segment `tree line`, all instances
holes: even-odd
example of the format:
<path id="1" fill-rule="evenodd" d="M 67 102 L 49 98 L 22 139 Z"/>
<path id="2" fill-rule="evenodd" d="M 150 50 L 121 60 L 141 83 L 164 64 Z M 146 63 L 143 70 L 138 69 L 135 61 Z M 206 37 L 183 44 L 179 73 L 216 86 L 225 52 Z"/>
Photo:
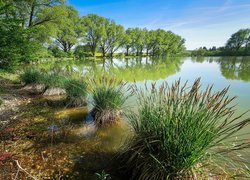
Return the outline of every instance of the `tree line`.
<path id="1" fill-rule="evenodd" d="M 70 57 L 74 56 L 78 58 L 89 56 L 94 56 L 98 53 L 104 56 L 114 56 L 114 53 L 125 53 L 125 55 L 133 55 L 140 56 L 145 55 L 149 56 L 168 55 L 175 55 L 180 53 L 185 49 L 184 45 L 185 41 L 181 36 L 177 35 L 172 32 L 161 29 L 153 30 L 149 30 L 145 28 L 137 28 L 139 27 L 125 29 L 122 25 L 118 24 L 113 20 L 94 14 L 89 14 L 81 17 L 78 12 L 74 7 L 66 5 L 64 0 L 0 0 L 0 67 L 9 66 L 19 62 L 26 62 L 43 57 Z"/>
<path id="2" fill-rule="evenodd" d="M 250 29 L 248 28 L 246 29 L 241 29 L 231 35 L 231 36 L 226 43 L 225 46 L 217 48 L 214 46 L 211 48 L 201 47 L 191 52 L 192 56 L 250 56 Z"/>

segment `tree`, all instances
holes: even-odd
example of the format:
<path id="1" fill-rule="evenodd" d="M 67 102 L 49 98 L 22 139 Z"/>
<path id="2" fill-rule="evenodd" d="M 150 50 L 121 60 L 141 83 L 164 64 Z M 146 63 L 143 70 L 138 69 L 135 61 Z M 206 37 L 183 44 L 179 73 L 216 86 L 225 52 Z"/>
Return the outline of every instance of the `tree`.
<path id="1" fill-rule="evenodd" d="M 146 29 L 134 28 L 133 31 L 134 31 L 133 42 L 134 47 L 136 51 L 136 54 L 137 56 L 142 55 L 143 49 L 144 49 L 145 41 L 145 33 Z"/>
<path id="2" fill-rule="evenodd" d="M 129 28 L 125 31 L 124 42 L 124 46 L 126 50 L 126 56 L 130 55 L 129 54 L 129 51 L 130 49 L 133 45 L 133 39 L 132 41 L 133 35 L 133 30 L 130 28 Z"/>
<path id="3" fill-rule="evenodd" d="M 47 9 L 57 5 L 64 4 L 65 1 L 63 0 L 13 0 L 15 5 L 16 11 L 19 16 L 23 21 L 23 26 L 29 27 L 33 27 L 50 21 L 53 20 L 53 16 L 46 16 L 46 18 L 38 18 L 41 17 L 43 14 L 45 9 Z"/>
<path id="4" fill-rule="evenodd" d="M 107 19 L 101 16 L 99 16 L 95 14 L 91 14 L 84 16 L 82 19 L 82 24 L 86 29 L 86 33 L 84 37 L 84 43 L 85 41 L 87 45 L 90 46 L 91 51 L 93 56 L 95 56 L 95 53 L 102 37 L 105 36 L 105 28 L 107 21 Z"/>
<path id="5" fill-rule="evenodd" d="M 108 43 L 110 55 L 112 58 L 114 53 L 115 52 L 124 44 L 124 40 L 125 34 L 124 27 L 122 25 L 118 25 L 114 22 L 110 24 L 110 27 L 108 31 Z"/>
<path id="6" fill-rule="evenodd" d="M 156 38 L 156 31 L 152 30 L 148 31 L 149 30 L 146 30 L 145 41 L 146 55 L 149 56 L 149 54 L 152 49 L 156 44 L 157 43 Z"/>
<path id="7" fill-rule="evenodd" d="M 61 9 L 64 13 L 61 17 L 58 25 L 58 29 L 55 38 L 56 42 L 63 51 L 67 53 L 70 52 L 71 48 L 77 43 L 78 39 L 83 32 L 84 31 L 82 26 L 80 26 L 80 19 L 78 13 L 73 7 L 69 6 L 62 6 Z"/>
<path id="8" fill-rule="evenodd" d="M 226 48 L 238 50 L 242 47 L 245 46 L 246 48 L 249 44 L 250 34 L 250 29 L 241 29 L 235 33 L 231 35 L 230 39 L 228 40 L 226 44 Z"/>
<path id="9" fill-rule="evenodd" d="M 122 25 L 118 25 L 114 22 L 116 21 L 106 19 L 104 22 L 103 26 L 104 28 L 103 33 L 100 39 L 100 48 L 102 52 L 103 57 L 105 57 L 107 52 L 109 52 L 111 57 L 112 57 L 114 52 L 116 51 L 123 45 L 124 41 L 124 29 Z"/>
<path id="10" fill-rule="evenodd" d="M 23 28 L 22 23 L 23 25 L 23 20 L 17 14 L 17 12 L 15 6 L 14 1 L 6 0 L 8 1 L 2 2 L 4 1 L 0 1 L 0 35 L 1 33 L 0 40 L 0 63 L 1 67 L 9 67 L 16 63 L 17 62 L 22 61 L 26 61 L 35 57 L 44 52 L 44 48 L 41 47 L 38 42 L 34 41 L 30 41 L 30 34 L 33 33 L 33 30 L 25 28 Z"/>

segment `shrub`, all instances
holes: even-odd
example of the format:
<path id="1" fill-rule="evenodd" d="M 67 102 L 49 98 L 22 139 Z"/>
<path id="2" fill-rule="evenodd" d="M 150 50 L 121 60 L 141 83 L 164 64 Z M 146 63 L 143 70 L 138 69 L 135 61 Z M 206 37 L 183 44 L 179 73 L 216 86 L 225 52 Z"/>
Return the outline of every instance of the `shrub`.
<path id="1" fill-rule="evenodd" d="M 66 91 L 68 101 L 67 106 L 76 107 L 77 107 L 81 106 L 86 105 L 87 88 L 87 84 L 84 82 L 75 79 L 72 79 L 65 81 L 64 87 Z"/>
<path id="2" fill-rule="evenodd" d="M 32 84 L 41 83 L 42 77 L 42 73 L 38 70 L 34 68 L 28 68 L 23 72 L 25 73 L 21 74 L 20 78 L 22 82 L 24 82 L 26 84 Z"/>
<path id="3" fill-rule="evenodd" d="M 118 81 L 114 79 L 103 78 L 98 81 L 93 81 L 92 84 L 94 84 L 93 93 L 93 105 L 94 107 L 92 111 L 92 114 L 96 122 L 100 124 L 107 124 L 115 122 L 115 120 L 119 119 L 122 113 L 122 110 L 124 107 L 125 102 L 129 96 L 125 87 L 126 83 L 121 82 L 123 81 Z"/>
<path id="4" fill-rule="evenodd" d="M 244 120 L 240 120 L 241 116 L 233 118 L 230 118 L 234 115 L 235 109 L 229 104 L 235 99 L 227 96 L 228 87 L 219 92 L 212 94 L 212 86 L 208 86 L 205 91 L 200 91 L 200 79 L 196 80 L 191 88 L 187 88 L 187 83 L 181 85 L 180 80 L 175 82 L 171 87 L 165 82 L 158 90 L 153 83 L 151 88 L 146 87 L 149 92 L 141 90 L 134 86 L 135 93 L 138 97 L 138 112 L 126 114 L 135 133 L 129 144 L 123 150 L 120 157 L 128 168 L 132 173 L 134 179 L 177 179 L 181 178 L 185 179 L 192 178 L 196 175 L 195 169 L 203 169 L 206 175 L 209 166 L 204 167 L 209 160 L 220 156 L 224 158 L 226 153 L 228 153 L 249 147 L 250 142 L 242 142 L 238 141 L 234 146 L 226 146 L 225 141 L 232 137 L 240 130 L 244 127 L 249 124 L 250 119 Z"/>

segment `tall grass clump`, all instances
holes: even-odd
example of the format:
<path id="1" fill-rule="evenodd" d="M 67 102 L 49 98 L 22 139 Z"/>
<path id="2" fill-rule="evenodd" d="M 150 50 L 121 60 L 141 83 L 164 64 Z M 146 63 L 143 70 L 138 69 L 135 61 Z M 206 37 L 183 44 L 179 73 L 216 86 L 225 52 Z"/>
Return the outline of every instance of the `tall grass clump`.
<path id="1" fill-rule="evenodd" d="M 23 72 L 24 73 L 20 75 L 20 78 L 21 82 L 25 83 L 25 85 L 30 84 L 37 84 L 41 83 L 43 75 L 42 74 L 38 69 L 32 68 L 28 68 Z"/>
<path id="2" fill-rule="evenodd" d="M 70 80 L 66 80 L 64 84 L 64 87 L 66 91 L 67 99 L 67 107 L 78 107 L 86 105 L 87 89 L 87 84 L 85 82 L 75 79 L 68 79 Z"/>
<path id="3" fill-rule="evenodd" d="M 208 86 L 204 91 L 200 90 L 200 81 L 198 78 L 191 87 L 187 87 L 187 83 L 181 85 L 180 79 L 170 86 L 165 82 L 157 89 L 154 83 L 151 87 L 146 86 L 146 91 L 134 86 L 134 91 L 138 99 L 138 109 L 136 113 L 129 113 L 127 116 L 135 135 L 130 140 L 128 144 L 122 151 L 121 155 L 119 156 L 127 169 L 132 175 L 133 179 L 145 180 L 150 179 L 155 179 L 159 180 L 168 179 L 202 179 L 202 176 L 211 173 L 209 161 L 220 157 L 222 160 L 229 153 L 236 152 L 245 148 L 249 147 L 250 142 L 237 141 L 234 145 L 226 146 L 229 142 L 230 138 L 234 137 L 240 130 L 249 124 L 250 119 L 245 120 L 241 120 L 242 115 L 238 117 L 234 115 L 235 110 L 231 103 L 235 98 L 227 97 L 228 87 L 216 93 L 212 93 L 212 86 Z"/>
<path id="4" fill-rule="evenodd" d="M 54 87 L 63 88 L 65 83 L 66 79 L 65 77 L 59 74 L 55 74 L 53 73 L 51 74 L 44 74 L 44 76 L 43 76 L 41 81 L 45 84 L 47 88 L 52 87 Z"/>
<path id="5" fill-rule="evenodd" d="M 93 80 L 91 83 L 94 87 L 92 88 L 93 98 L 93 109 L 91 113 L 94 118 L 95 122 L 99 124 L 110 124 L 115 122 L 120 118 L 123 113 L 124 106 L 126 101 L 130 95 L 129 96 L 128 89 L 124 86 L 126 86 L 126 83 L 119 81 L 115 79 L 109 79 L 105 77 L 103 77 L 97 81 Z"/>

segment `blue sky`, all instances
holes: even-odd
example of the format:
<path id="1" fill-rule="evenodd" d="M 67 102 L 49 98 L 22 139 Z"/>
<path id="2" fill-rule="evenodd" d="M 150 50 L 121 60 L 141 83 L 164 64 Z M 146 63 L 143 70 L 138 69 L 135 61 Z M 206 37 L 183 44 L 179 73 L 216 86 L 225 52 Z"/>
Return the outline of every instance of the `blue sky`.
<path id="1" fill-rule="evenodd" d="M 215 46 L 219 47 L 224 45 L 231 34 L 242 28 L 250 28 L 250 0 L 68 0 L 68 4 L 75 6 L 81 15 L 85 15 L 90 13 L 94 13 L 113 19 L 118 23 L 123 25 L 125 28 L 132 27 L 145 27 L 149 29 L 156 29 L 160 28 L 170 30 L 186 39 L 186 45 L 187 49 L 194 49 L 203 46 L 211 47 Z"/>

